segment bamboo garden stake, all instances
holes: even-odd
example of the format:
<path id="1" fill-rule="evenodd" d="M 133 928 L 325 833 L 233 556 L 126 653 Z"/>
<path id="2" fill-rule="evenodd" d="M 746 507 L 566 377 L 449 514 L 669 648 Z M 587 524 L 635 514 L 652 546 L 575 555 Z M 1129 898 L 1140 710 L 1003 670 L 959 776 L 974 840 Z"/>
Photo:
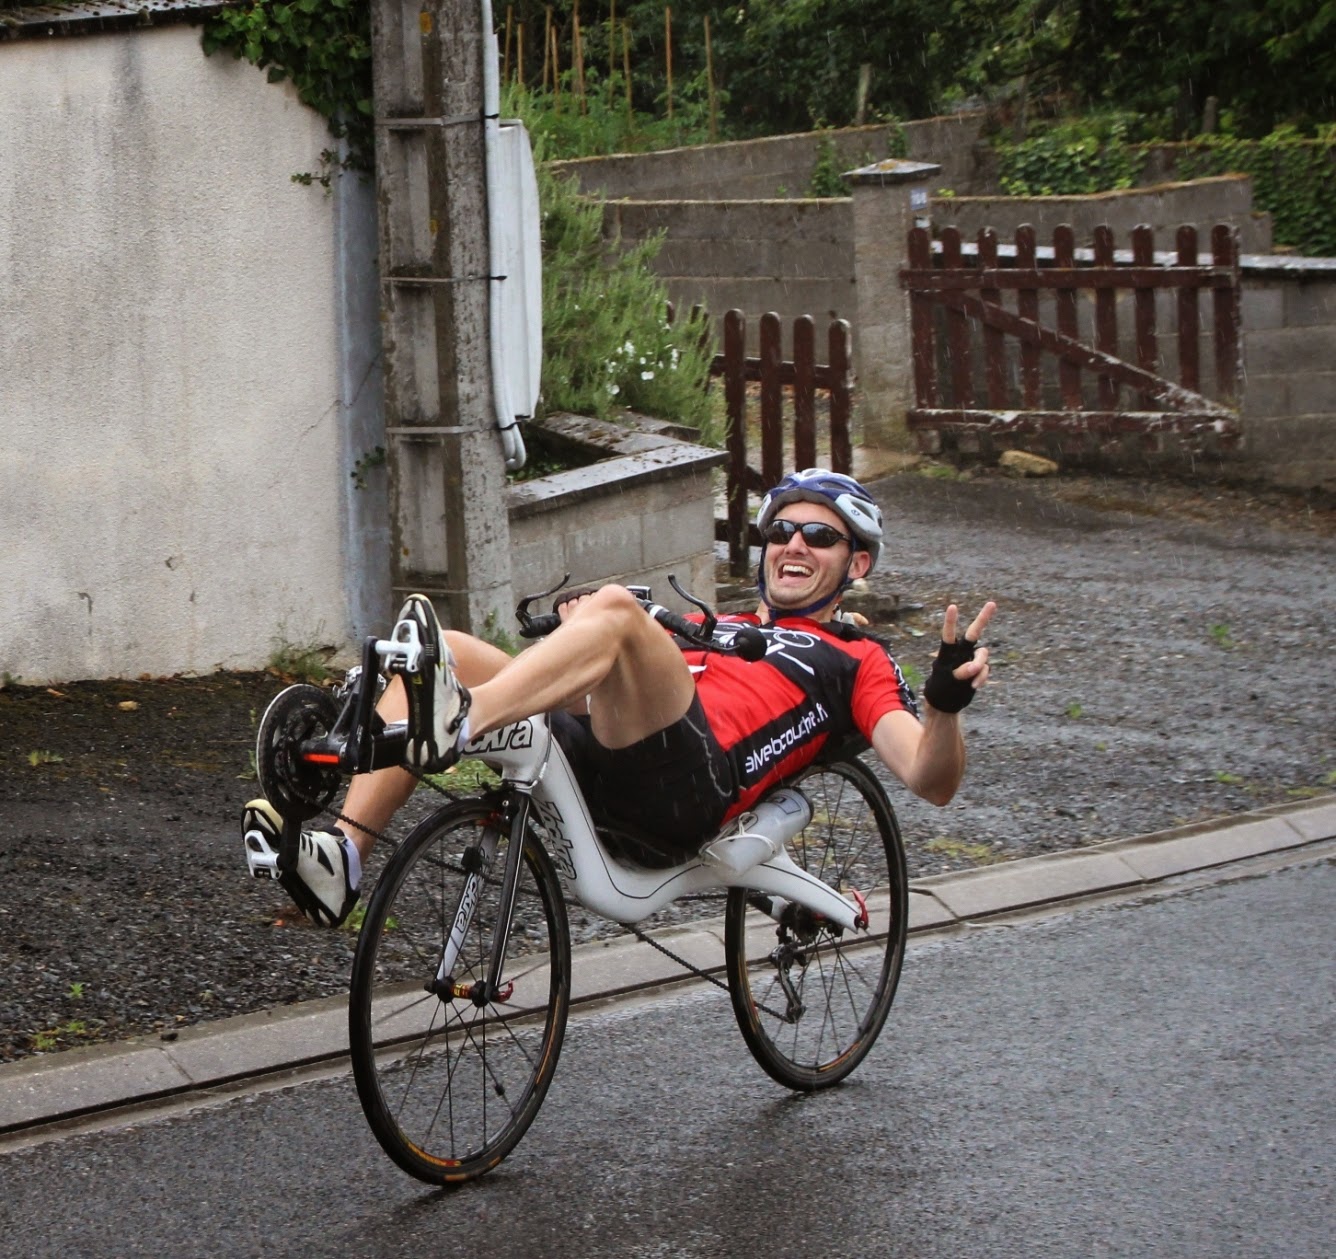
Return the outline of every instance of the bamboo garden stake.
<path id="1" fill-rule="evenodd" d="M 665 6 L 665 42 L 666 64 L 666 91 L 667 117 L 671 120 L 673 116 L 673 87 L 672 64 L 672 11 L 670 6 Z"/>
<path id="2" fill-rule="evenodd" d="M 629 123 L 633 117 L 632 89 L 631 72 L 629 53 L 629 33 L 630 23 L 628 19 L 622 23 L 622 49 L 627 115 Z"/>
<path id="3" fill-rule="evenodd" d="M 707 85 L 709 116 L 709 137 L 712 143 L 717 139 L 717 119 L 716 98 L 713 71 L 710 18 L 705 14 L 704 21 L 704 32 L 707 78 Z"/>
<path id="4" fill-rule="evenodd" d="M 573 62 L 575 89 L 577 95 L 579 112 L 583 113 L 587 112 L 584 73 L 584 62 L 578 2 L 573 11 Z"/>
<path id="5" fill-rule="evenodd" d="M 551 41 L 552 17 L 552 9 L 550 5 L 545 9 L 545 26 L 543 38 L 543 61 L 541 79 L 541 89 L 545 92 L 549 90 L 549 72 Z"/>

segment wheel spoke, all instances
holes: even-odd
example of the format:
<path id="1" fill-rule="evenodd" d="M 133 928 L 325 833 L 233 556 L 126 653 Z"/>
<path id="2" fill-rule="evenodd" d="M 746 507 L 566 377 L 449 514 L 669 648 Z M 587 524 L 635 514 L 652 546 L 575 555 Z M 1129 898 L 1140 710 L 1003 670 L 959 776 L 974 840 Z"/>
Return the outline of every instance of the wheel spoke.
<path id="1" fill-rule="evenodd" d="M 392 1158 L 410 1173 L 435 1184 L 457 1182 L 481 1175 L 510 1151 L 534 1118 L 555 1069 L 569 1001 L 569 938 L 560 886 L 550 860 L 531 838 L 519 866 L 518 905 L 507 950 L 506 982 L 516 985 L 504 1000 L 475 1005 L 470 998 L 422 992 L 435 979 L 468 882 L 471 914 L 450 979 L 463 993 L 488 973 L 508 838 L 496 832 L 496 804 L 465 800 L 446 805 L 411 834 L 385 869 L 369 905 L 354 966 L 350 1037 L 359 1096 L 374 1134 Z M 484 842 L 496 851 L 487 872 L 464 853 Z M 379 1040 L 405 1046 L 401 1053 L 376 1052 Z"/>
<path id="2" fill-rule="evenodd" d="M 907 891 L 903 852 L 894 815 L 876 778 L 861 763 L 841 762 L 817 768 L 797 783 L 813 805 L 813 820 L 789 845 L 790 856 L 800 866 L 840 892 L 858 891 L 868 899 L 869 930 L 837 934 L 794 906 L 785 912 L 778 954 L 772 945 L 749 957 L 748 945 L 774 934 L 747 929 L 768 919 L 739 889 L 730 894 L 726 919 L 726 949 L 732 1002 L 745 1040 L 762 1067 L 780 1082 L 798 1090 L 824 1087 L 846 1076 L 870 1049 L 889 1011 L 902 962 L 907 912 Z M 804 1011 L 794 1022 L 780 1016 L 790 1003 L 782 991 L 781 966 Z"/>

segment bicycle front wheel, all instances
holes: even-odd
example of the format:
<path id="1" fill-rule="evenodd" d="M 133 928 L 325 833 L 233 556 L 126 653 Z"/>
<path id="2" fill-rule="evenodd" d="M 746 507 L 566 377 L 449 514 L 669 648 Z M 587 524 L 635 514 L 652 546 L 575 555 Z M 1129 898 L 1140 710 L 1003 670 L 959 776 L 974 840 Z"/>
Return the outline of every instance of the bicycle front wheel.
<path id="1" fill-rule="evenodd" d="M 760 1065 L 774 1079 L 794 1090 L 809 1091 L 833 1085 L 847 1076 L 866 1056 L 883 1026 L 893 1000 L 903 960 L 907 925 L 907 874 L 898 822 L 879 782 L 863 763 L 852 760 L 820 765 L 808 771 L 797 784 L 813 805 L 813 821 L 786 846 L 794 862 L 846 896 L 856 891 L 867 901 L 868 930 L 843 933 L 819 916 L 792 904 L 781 909 L 776 922 L 774 902 L 746 889 L 730 888 L 725 919 L 726 964 L 733 1009 L 745 1042 Z"/>
<path id="2" fill-rule="evenodd" d="M 496 806 L 482 799 L 449 803 L 415 828 L 387 864 L 368 906 L 354 958 L 349 1019 L 351 1057 L 359 1096 L 372 1131 L 388 1155 L 405 1171 L 433 1185 L 472 1181 L 499 1163 L 515 1146 L 534 1119 L 553 1076 L 563 1038 L 570 998 L 570 939 L 561 888 L 550 858 L 531 834 L 525 841 L 504 967 L 496 992 L 486 991 L 486 980 L 510 836 Z M 446 974 L 441 967 L 452 933 L 459 948 Z"/>

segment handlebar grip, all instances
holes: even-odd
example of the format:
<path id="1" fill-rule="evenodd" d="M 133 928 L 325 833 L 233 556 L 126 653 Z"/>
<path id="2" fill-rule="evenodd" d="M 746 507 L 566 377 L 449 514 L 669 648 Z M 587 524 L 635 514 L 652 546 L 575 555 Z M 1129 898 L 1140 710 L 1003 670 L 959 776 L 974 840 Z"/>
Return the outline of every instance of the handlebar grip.
<path id="1" fill-rule="evenodd" d="M 766 642 L 758 629 L 745 625 L 737 628 L 730 645 L 725 646 L 703 636 L 702 625 L 660 605 L 646 604 L 647 613 L 667 630 L 703 650 L 722 651 L 748 661 L 760 660 L 766 653 Z M 561 615 L 554 613 L 531 616 L 519 629 L 520 636 L 527 639 L 544 637 L 554 632 L 562 624 Z"/>
<path id="2" fill-rule="evenodd" d="M 689 621 L 683 616 L 657 604 L 651 604 L 646 609 L 654 620 L 672 633 L 700 646 L 708 647 L 708 642 L 702 638 L 702 628 L 700 624 Z"/>

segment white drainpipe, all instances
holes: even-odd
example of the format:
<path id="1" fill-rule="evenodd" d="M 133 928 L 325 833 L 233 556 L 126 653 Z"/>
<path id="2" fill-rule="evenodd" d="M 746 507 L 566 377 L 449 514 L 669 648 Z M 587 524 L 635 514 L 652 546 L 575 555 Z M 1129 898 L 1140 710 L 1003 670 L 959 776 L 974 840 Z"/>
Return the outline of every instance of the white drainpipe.
<path id="1" fill-rule="evenodd" d="M 503 357 L 501 303 L 502 268 L 505 264 L 500 255 L 501 232 L 498 223 L 497 193 L 500 98 L 499 61 L 490 0 L 481 0 L 482 28 L 485 45 L 483 60 L 483 91 L 485 170 L 489 247 L 489 332 L 492 382 L 497 425 L 502 438 L 506 469 L 512 471 L 523 467 L 527 457 L 519 423 L 512 403 Z"/>

